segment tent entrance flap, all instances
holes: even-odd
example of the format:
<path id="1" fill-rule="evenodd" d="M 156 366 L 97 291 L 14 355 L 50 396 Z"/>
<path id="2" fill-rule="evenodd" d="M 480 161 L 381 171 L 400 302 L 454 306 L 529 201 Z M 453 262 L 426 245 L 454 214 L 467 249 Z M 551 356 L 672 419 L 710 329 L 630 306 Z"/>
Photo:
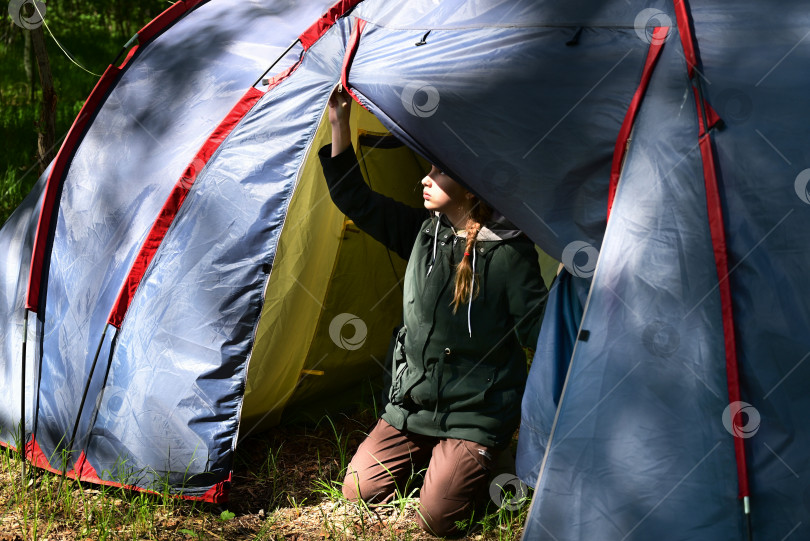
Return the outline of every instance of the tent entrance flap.
<path id="1" fill-rule="evenodd" d="M 302 166 L 278 245 L 278 251 L 266 288 L 265 302 L 250 363 L 241 421 L 241 435 L 277 424 L 285 416 L 316 416 L 320 412 L 357 402 L 357 393 L 343 392 L 362 386 L 364 381 L 379 379 L 385 368 L 385 357 L 392 331 L 401 322 L 402 306 L 401 280 L 405 271 L 405 262 L 369 236 L 362 232 L 335 207 L 330 198 L 317 154 L 318 150 L 332 139 L 328 119 L 324 115 Z M 375 117 L 353 103 L 352 138 L 364 177 L 373 190 L 416 207 L 422 205 L 420 181 L 429 168 L 428 164 L 386 131 Z"/>

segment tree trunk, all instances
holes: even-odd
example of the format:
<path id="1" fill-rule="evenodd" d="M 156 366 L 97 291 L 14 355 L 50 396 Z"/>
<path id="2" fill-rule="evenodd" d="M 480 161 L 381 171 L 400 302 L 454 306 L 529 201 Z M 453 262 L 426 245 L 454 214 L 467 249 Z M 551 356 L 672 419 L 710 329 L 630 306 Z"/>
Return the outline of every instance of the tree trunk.
<path id="1" fill-rule="evenodd" d="M 32 43 L 31 34 L 30 32 L 23 29 L 22 32 L 24 36 L 24 47 L 23 60 L 26 77 L 26 82 L 28 83 L 29 91 L 29 102 L 33 103 L 35 92 L 35 75 L 33 63 Z"/>
<path id="2" fill-rule="evenodd" d="M 30 31 L 34 52 L 37 62 L 42 92 L 42 98 L 38 131 L 38 155 L 41 174 L 56 155 L 55 140 L 55 117 L 57 98 L 54 87 L 43 29 L 39 27 Z"/>

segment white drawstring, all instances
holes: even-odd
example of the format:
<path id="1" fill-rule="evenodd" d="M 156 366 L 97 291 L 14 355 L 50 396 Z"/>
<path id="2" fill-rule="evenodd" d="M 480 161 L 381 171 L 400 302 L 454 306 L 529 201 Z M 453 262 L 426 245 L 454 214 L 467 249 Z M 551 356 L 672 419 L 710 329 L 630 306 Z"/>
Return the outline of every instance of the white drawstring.
<path id="1" fill-rule="evenodd" d="M 472 336 L 471 321 L 471 308 L 473 299 L 473 295 L 475 286 L 475 275 L 476 257 L 475 242 L 472 249 L 472 278 L 470 292 L 470 296 L 468 304 L 468 329 L 470 337 Z"/>
<path id="2" fill-rule="evenodd" d="M 434 266 L 436 258 L 437 246 L 437 242 L 439 229 L 440 215 L 437 215 L 437 219 L 435 232 L 434 236 L 433 251 L 432 259 L 431 263 L 427 272 L 427 276 L 429 276 Z"/>

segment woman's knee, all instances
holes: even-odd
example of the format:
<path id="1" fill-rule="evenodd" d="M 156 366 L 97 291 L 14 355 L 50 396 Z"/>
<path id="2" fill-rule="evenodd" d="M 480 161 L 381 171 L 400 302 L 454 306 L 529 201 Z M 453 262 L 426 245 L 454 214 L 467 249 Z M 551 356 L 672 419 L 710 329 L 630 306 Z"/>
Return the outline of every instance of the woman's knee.
<path id="1" fill-rule="evenodd" d="M 420 526 L 425 530 L 440 536 L 451 536 L 460 532 L 457 523 L 462 524 L 469 522 L 477 505 L 485 500 L 486 490 L 495 450 L 466 440 L 443 440 L 434 450 L 432 459 L 421 491 L 418 521 Z"/>
<path id="2" fill-rule="evenodd" d="M 417 523 L 420 528 L 425 531 L 439 537 L 452 537 L 460 535 L 462 533 L 456 521 L 460 514 L 465 515 L 464 510 L 459 514 L 460 509 L 448 509 L 445 504 L 439 507 L 433 506 L 430 502 L 420 503 L 417 509 Z M 467 508 L 462 502 L 458 502 L 460 508 Z"/>
<path id="3" fill-rule="evenodd" d="M 384 503 L 390 499 L 393 494 L 395 487 L 393 481 L 388 479 L 381 480 L 372 478 L 353 469 L 350 465 L 342 485 L 342 492 L 345 498 L 350 501 L 356 502 L 361 500 L 367 503 Z"/>
<path id="4" fill-rule="evenodd" d="M 356 502 L 362 499 L 363 491 L 361 485 L 360 475 L 350 467 L 349 468 L 343 481 L 342 490 L 343 496 L 350 501 Z"/>

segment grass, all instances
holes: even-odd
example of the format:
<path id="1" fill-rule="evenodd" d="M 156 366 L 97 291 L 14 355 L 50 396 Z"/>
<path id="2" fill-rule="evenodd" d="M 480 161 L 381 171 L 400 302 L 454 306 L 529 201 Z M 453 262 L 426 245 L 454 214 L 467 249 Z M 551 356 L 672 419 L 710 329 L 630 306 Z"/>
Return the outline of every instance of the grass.
<path id="1" fill-rule="evenodd" d="M 418 488 L 423 472 L 414 472 L 406 486 L 390 503 L 379 505 L 349 502 L 342 496 L 341 483 L 349 460 L 375 418 L 371 409 L 351 416 L 339 415 L 324 418 L 314 425 L 282 426 L 240 443 L 236 453 L 230 503 L 224 508 L 210 504 L 180 500 L 166 493 L 152 494 L 111 487 L 91 485 L 68 479 L 60 485 L 60 476 L 29 468 L 28 487 L 22 488 L 20 480 L 21 459 L 18 453 L 0 448 L 0 539 L 39 540 L 160 540 L 191 539 L 266 540 L 313 539 L 391 541 L 436 539 L 418 528 L 415 518 Z M 467 533 L 463 539 L 511 541 L 519 539 L 529 505 L 497 506 L 492 502 L 483 514 L 472 518 L 464 527 Z"/>

